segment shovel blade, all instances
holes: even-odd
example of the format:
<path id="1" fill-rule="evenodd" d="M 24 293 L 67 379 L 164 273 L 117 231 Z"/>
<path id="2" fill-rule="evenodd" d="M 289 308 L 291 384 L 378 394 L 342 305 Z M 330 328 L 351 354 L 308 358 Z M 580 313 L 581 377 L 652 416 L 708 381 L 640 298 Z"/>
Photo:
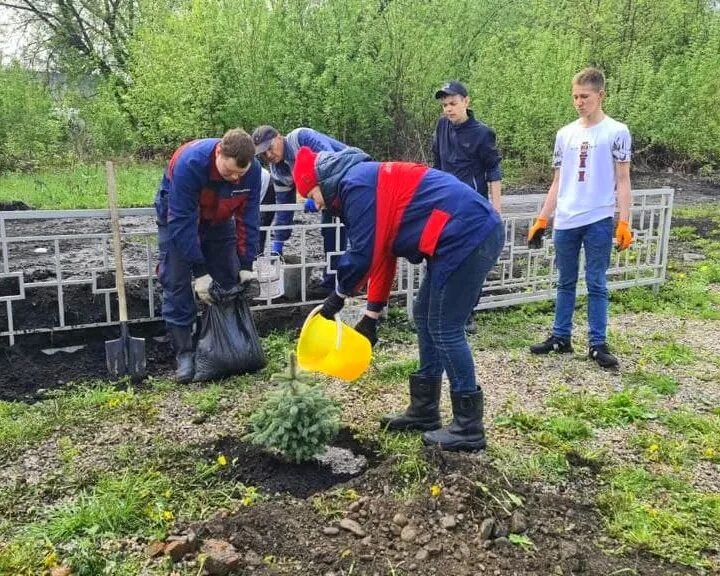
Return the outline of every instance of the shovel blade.
<path id="1" fill-rule="evenodd" d="M 130 376 L 134 379 L 142 379 L 146 373 L 145 339 L 140 338 L 136 338 L 127 336 L 105 342 L 107 370 L 111 377 L 116 378 L 124 376 Z"/>

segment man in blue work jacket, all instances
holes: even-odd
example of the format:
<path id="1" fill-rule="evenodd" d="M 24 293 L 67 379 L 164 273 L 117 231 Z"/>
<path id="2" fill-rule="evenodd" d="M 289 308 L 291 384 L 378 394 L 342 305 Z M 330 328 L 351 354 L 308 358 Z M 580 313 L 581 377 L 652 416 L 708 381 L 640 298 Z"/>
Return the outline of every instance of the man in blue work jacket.
<path id="1" fill-rule="evenodd" d="M 345 144 L 324 134 L 309 128 L 296 128 L 285 136 L 272 126 L 264 125 L 255 129 L 253 136 L 256 154 L 268 163 L 275 190 L 277 204 L 291 204 L 296 202 L 296 187 L 292 174 L 297 153 L 300 147 L 305 146 L 316 152 L 326 151 L 333 152 L 345 149 Z M 344 228 L 339 233 L 335 227 L 323 227 L 322 231 L 324 254 L 346 251 L 346 237 Z M 271 251 L 282 255 L 285 242 L 291 237 L 291 229 L 273 230 Z M 319 288 L 324 296 L 335 289 L 335 274 L 325 273 L 323 281 Z M 275 219 L 276 227 L 293 224 L 293 212 L 289 211 L 277 212 Z M 333 217 L 324 210 L 321 214 L 321 224 L 333 223 Z"/>
<path id="2" fill-rule="evenodd" d="M 433 140 L 434 167 L 452 174 L 490 201 L 497 212 L 501 214 L 501 187 L 502 173 L 500 165 L 502 157 L 496 146 L 496 137 L 493 130 L 475 118 L 473 111 L 469 107 L 470 101 L 466 87 L 458 81 L 449 81 L 436 91 L 435 98 L 441 100 L 443 113 L 437 124 Z M 466 331 L 473 334 L 476 330 L 472 314 L 468 320 Z"/>
<path id="3" fill-rule="evenodd" d="M 255 150 L 251 137 L 243 129 L 231 129 L 221 138 L 207 138 L 187 142 L 175 151 L 165 171 L 155 199 L 158 229 L 159 251 L 158 276 L 163 289 L 162 313 L 176 353 L 177 366 L 176 379 L 180 382 L 190 382 L 194 375 L 194 358 L 192 328 L 197 313 L 193 292 L 193 287 L 199 299 L 206 304 L 213 303 L 213 282 L 226 291 L 240 282 L 245 285 L 248 298 L 260 292 L 252 268 L 258 248 L 258 229 L 261 182 L 261 166 L 254 156 Z"/>

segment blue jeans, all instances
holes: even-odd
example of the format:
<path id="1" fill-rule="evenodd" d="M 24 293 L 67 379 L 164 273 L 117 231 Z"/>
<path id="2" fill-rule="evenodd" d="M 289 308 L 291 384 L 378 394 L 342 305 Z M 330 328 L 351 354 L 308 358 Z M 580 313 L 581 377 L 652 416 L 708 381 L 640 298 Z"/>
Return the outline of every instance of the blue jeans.
<path id="1" fill-rule="evenodd" d="M 608 305 L 607 272 L 610 262 L 613 234 L 613 218 L 607 218 L 578 228 L 554 231 L 555 258 L 559 273 L 553 335 L 569 339 L 572 333 L 572 322 L 576 299 L 576 287 L 579 270 L 579 257 L 581 246 L 585 249 L 585 277 L 588 293 L 588 340 L 590 346 L 606 343 Z"/>
<path id="2" fill-rule="evenodd" d="M 495 265 L 502 250 L 505 239 L 504 227 L 501 223 L 488 236 L 450 275 L 441 287 L 433 286 L 431 268 L 425 276 L 421 285 L 414 305 L 413 312 L 418 334 L 420 363 L 419 375 L 440 378 L 444 369 L 447 374 L 452 392 L 474 392 L 477 388 L 473 358 L 466 339 L 465 325 L 476 304 L 488 273 Z"/>
<path id="3" fill-rule="evenodd" d="M 163 289 L 162 316 L 167 323 L 180 326 L 189 326 L 194 322 L 197 312 L 192 286 L 193 272 L 201 275 L 204 271 L 194 270 L 192 265 L 185 261 L 169 234 L 168 225 L 158 225 L 159 252 L 158 277 Z M 199 230 L 201 249 L 206 260 L 206 272 L 226 290 L 237 284 L 240 267 L 236 249 L 235 223 L 232 219 L 217 225 L 201 224 Z"/>

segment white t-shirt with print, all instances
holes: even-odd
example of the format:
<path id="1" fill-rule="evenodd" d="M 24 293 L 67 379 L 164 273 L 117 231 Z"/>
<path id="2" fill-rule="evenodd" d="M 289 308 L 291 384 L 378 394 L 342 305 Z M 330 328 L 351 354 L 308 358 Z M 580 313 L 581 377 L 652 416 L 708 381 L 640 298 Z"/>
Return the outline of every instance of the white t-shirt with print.
<path id="1" fill-rule="evenodd" d="M 631 137 L 627 126 L 606 115 L 601 122 L 589 128 L 583 127 L 578 120 L 565 126 L 557 132 L 552 166 L 560 170 L 560 179 L 554 223 L 554 229 L 572 229 L 592 223 L 614 215 L 616 198 L 615 162 L 629 162 L 631 158 Z"/>

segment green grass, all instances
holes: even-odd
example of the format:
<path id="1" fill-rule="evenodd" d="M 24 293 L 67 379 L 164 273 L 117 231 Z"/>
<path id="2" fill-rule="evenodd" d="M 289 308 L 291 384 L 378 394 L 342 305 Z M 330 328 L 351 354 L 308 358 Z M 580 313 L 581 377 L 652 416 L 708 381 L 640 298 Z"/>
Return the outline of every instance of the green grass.
<path id="1" fill-rule="evenodd" d="M 640 449 L 645 459 L 651 462 L 658 462 L 670 465 L 677 469 L 690 464 L 697 459 L 697 454 L 692 445 L 682 438 L 677 438 L 667 437 L 661 434 L 647 431 L 642 431 L 630 437 L 629 442 L 630 446 Z"/>
<path id="2" fill-rule="evenodd" d="M 683 318 L 720 319 L 720 296 L 710 288 L 720 283 L 720 244 L 718 240 L 690 238 L 690 232 L 681 227 L 675 229 L 676 240 L 682 242 L 705 255 L 706 260 L 688 264 L 671 261 L 668 265 L 668 279 L 655 293 L 652 288 L 637 287 L 611 292 L 612 313 L 621 312 L 650 312 L 675 316 Z M 715 207 L 701 208 L 697 212 L 696 217 L 701 217 L 717 211 Z"/>
<path id="3" fill-rule="evenodd" d="M 645 387 L 662 396 L 673 396 L 679 388 L 678 382 L 671 376 L 647 371 L 641 369 L 633 372 L 623 373 L 622 378 L 623 382 L 626 386 L 640 388 Z"/>
<path id="4" fill-rule="evenodd" d="M 151 470 L 140 473 L 126 472 L 120 474 L 108 474 L 100 478 L 96 485 L 79 491 L 71 500 L 63 501 L 42 512 L 42 517 L 33 523 L 19 529 L 14 539 L 0 551 L 0 574 L 43 574 L 43 566 L 52 565 L 56 547 L 72 541 L 73 545 L 64 555 L 64 559 L 73 570 L 73 574 L 83 574 L 124 573 L 117 570 L 107 571 L 120 564 L 130 565 L 114 555 L 101 551 L 101 542 L 133 534 L 142 534 L 150 538 L 164 537 L 174 518 L 169 498 L 171 494 L 169 479 L 162 474 Z"/>
<path id="5" fill-rule="evenodd" d="M 50 436 L 59 428 L 66 430 L 85 424 L 122 419 L 145 422 L 152 420 L 157 412 L 155 393 L 136 393 L 131 389 L 119 390 L 109 383 L 95 382 L 55 392 L 52 398 L 33 405 L 17 403 L 0 402 L 0 457 L 13 454 Z"/>
<path id="6" fill-rule="evenodd" d="M 373 377 L 385 382 L 389 383 L 404 382 L 408 381 L 409 376 L 417 371 L 419 362 L 415 357 L 411 359 L 407 359 L 389 362 L 381 365 Z"/>
<path id="7" fill-rule="evenodd" d="M 598 504 L 605 517 L 606 524 L 611 534 L 631 546 L 649 550 L 659 556 L 691 566 L 710 567 L 711 561 L 706 557 L 709 551 L 717 551 L 720 540 L 720 495 L 700 493 L 684 482 L 671 476 L 654 475 L 642 468 L 621 467 L 609 474 L 606 486 L 598 497 Z"/>
<path id="8" fill-rule="evenodd" d="M 51 417 L 36 406 L 32 406 L 20 403 L 0 401 L 0 457 L 13 453 L 24 447 L 50 436 L 53 432 Z"/>
<path id="9" fill-rule="evenodd" d="M 663 334 L 657 334 L 652 337 L 651 343 L 644 345 L 642 349 L 641 358 L 669 367 L 679 365 L 687 365 L 692 364 L 695 360 L 695 354 L 689 346 L 677 342 Z"/>
<path id="10" fill-rule="evenodd" d="M 219 384 L 214 383 L 199 389 L 186 391 L 183 395 L 185 402 L 203 414 L 210 415 L 217 413 L 220 406 L 220 401 L 223 395 L 224 388 Z"/>
<path id="11" fill-rule="evenodd" d="M 564 414 L 584 419 L 596 426 L 605 427 L 619 426 L 656 418 L 657 416 L 652 405 L 654 395 L 650 390 L 642 388 L 626 388 L 621 391 L 612 393 L 606 399 L 583 390 L 573 391 L 566 387 L 561 387 L 552 394 L 548 400 L 548 405 L 559 410 Z"/>
<path id="12" fill-rule="evenodd" d="M 671 432 L 681 436 L 686 442 L 690 443 L 698 458 L 720 464 L 720 414 L 700 414 L 691 412 L 686 409 L 679 409 L 662 414 L 660 420 Z"/>
<path id="13" fill-rule="evenodd" d="M 698 238 L 697 233 L 697 228 L 694 226 L 687 225 L 689 226 L 679 226 L 671 228 L 671 240 L 674 240 L 683 242 L 687 242 Z"/>
<path id="14" fill-rule="evenodd" d="M 476 320 L 478 331 L 471 339 L 472 344 L 487 349 L 523 349 L 536 342 L 543 337 L 552 322 L 553 306 L 552 302 L 528 304 L 511 308 L 480 312 L 476 316 Z"/>
<path id="15" fill-rule="evenodd" d="M 41 171 L 30 174 L 8 174 L 0 176 L 0 202 L 21 201 L 35 209 L 64 209 L 103 208 L 107 207 L 107 194 L 105 169 L 104 165 L 79 165 L 71 169 Z M 162 166 L 153 164 L 117 164 L 115 168 L 119 204 L 123 207 L 151 206 L 155 192 L 162 176 Z"/>
<path id="16" fill-rule="evenodd" d="M 491 457 L 493 463 L 497 468 L 510 477 L 522 480 L 537 482 L 543 481 L 552 484 L 559 483 L 567 477 L 570 467 L 565 454 L 557 451 L 540 448 L 529 450 L 519 450 L 516 445 L 508 445 L 501 443 L 493 443 L 488 445 L 488 453 Z"/>
<path id="17" fill-rule="evenodd" d="M 385 431 L 379 431 L 377 439 L 382 456 L 394 459 L 393 472 L 405 495 L 412 495 L 426 478 L 430 469 L 429 463 L 423 456 L 423 449 L 422 436 L 414 433 L 400 433 Z"/>
<path id="18" fill-rule="evenodd" d="M 282 372 L 288 367 L 288 355 L 290 351 L 295 349 L 295 336 L 292 331 L 286 330 L 277 330 L 272 332 L 262 340 L 262 346 L 266 356 L 267 364 L 260 374 L 264 378 L 268 378 L 273 374 Z"/>

